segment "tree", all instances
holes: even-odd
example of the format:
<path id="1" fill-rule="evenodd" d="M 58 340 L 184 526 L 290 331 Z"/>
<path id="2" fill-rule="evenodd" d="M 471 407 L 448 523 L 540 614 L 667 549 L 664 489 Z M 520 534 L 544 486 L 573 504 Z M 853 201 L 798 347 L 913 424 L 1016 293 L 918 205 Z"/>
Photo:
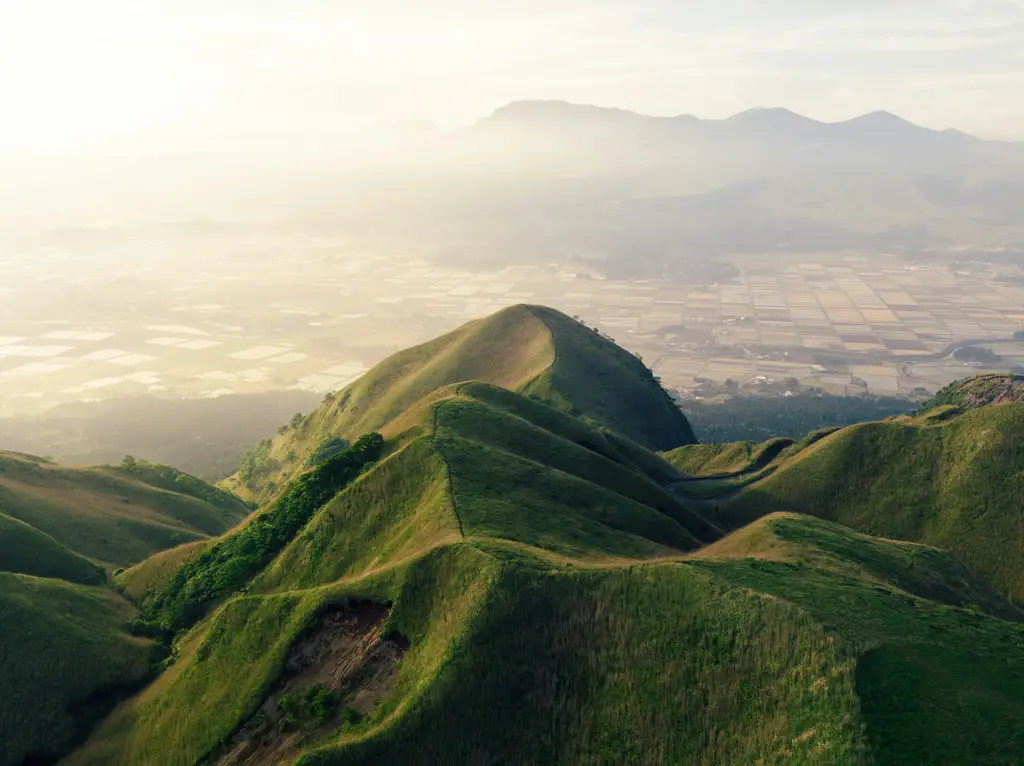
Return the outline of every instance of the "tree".
<path id="1" fill-rule="evenodd" d="M 139 464 L 136 458 L 131 455 L 126 455 L 121 462 L 121 468 L 130 472 L 134 472 L 138 470 Z"/>
<path id="2" fill-rule="evenodd" d="M 303 414 L 300 412 L 296 412 L 292 417 L 289 423 L 289 428 L 295 429 L 302 425 L 304 418 Z"/>

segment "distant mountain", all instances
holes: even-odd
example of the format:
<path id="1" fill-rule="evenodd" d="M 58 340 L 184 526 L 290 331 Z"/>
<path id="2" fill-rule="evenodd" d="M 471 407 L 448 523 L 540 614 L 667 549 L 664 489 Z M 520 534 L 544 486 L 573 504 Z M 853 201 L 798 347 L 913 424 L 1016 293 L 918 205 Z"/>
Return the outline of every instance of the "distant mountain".
<path id="1" fill-rule="evenodd" d="M 782 141 L 839 141 L 864 140 L 905 142 L 914 138 L 949 142 L 978 141 L 971 136 L 956 130 L 940 131 L 919 126 L 889 112 L 879 111 L 838 122 L 830 123 L 810 119 L 784 108 L 754 108 L 720 120 L 699 118 L 689 115 L 670 117 L 653 117 L 621 109 L 577 104 L 561 101 L 521 101 L 511 103 L 498 109 L 476 126 L 483 129 L 532 127 L 556 129 L 567 127 L 615 130 L 632 129 L 678 139 L 705 139 L 722 138 Z"/>

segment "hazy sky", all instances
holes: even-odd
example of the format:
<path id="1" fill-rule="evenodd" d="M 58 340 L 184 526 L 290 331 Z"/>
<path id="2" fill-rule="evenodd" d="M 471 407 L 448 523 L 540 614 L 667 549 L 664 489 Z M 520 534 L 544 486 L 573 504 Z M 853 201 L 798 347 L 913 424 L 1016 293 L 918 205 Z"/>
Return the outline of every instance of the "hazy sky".
<path id="1" fill-rule="evenodd" d="M 342 130 L 385 120 L 428 120 L 448 128 L 472 122 L 512 99 L 554 98 L 628 108 L 647 113 L 720 117 L 755 106 L 785 106 L 818 119 L 839 119 L 883 108 L 932 127 L 956 127 L 987 136 L 1024 138 L 1024 0 L 518 0 L 513 3 L 457 0 L 0 0 L 0 151 L 58 152 L 96 146 L 186 147 L 226 143 L 251 134 Z"/>

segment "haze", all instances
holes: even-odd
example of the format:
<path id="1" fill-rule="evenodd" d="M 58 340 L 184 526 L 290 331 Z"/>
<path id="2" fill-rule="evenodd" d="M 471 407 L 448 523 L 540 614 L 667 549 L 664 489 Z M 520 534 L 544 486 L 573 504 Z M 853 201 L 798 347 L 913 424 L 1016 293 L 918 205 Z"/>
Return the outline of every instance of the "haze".
<path id="1" fill-rule="evenodd" d="M 965 364 L 1003 370 L 1024 360 L 1024 183 L 1024 5 L 1020 1 L 862 3 L 528 2 L 492 7 L 466 2 L 119 2 L 42 2 L 3 5 L 0 24 L 0 413 L 33 417 L 56 407 L 136 397 L 210 399 L 244 394 L 288 396 L 273 414 L 346 386 L 390 353 L 515 303 L 543 303 L 584 319 L 643 357 L 670 389 L 692 399 L 729 382 L 749 390 L 794 380 L 811 391 L 918 398 L 963 375 Z M 954 358 L 961 346 L 980 343 L 992 353 Z M 37 433 L 30 422 L 7 432 Z"/>

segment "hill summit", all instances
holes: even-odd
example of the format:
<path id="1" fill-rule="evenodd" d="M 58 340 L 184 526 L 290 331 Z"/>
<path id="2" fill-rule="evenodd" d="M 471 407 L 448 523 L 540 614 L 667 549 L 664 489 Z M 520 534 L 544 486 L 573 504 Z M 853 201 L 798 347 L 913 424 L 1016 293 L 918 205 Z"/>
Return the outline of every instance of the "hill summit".
<path id="1" fill-rule="evenodd" d="M 341 438 L 350 441 L 371 430 L 395 430 L 394 421 L 417 402 L 448 385 L 471 381 L 485 382 L 539 400 L 601 428 L 613 430 L 648 449 L 665 450 L 696 442 L 689 422 L 642 361 L 586 325 L 552 308 L 520 304 L 464 325 L 450 333 L 387 358 L 345 389 L 326 398 L 321 407 L 274 441 L 257 470 L 246 476 L 236 476 L 225 485 L 244 497 L 267 497 L 308 467 L 309 458 L 325 440 Z"/>

